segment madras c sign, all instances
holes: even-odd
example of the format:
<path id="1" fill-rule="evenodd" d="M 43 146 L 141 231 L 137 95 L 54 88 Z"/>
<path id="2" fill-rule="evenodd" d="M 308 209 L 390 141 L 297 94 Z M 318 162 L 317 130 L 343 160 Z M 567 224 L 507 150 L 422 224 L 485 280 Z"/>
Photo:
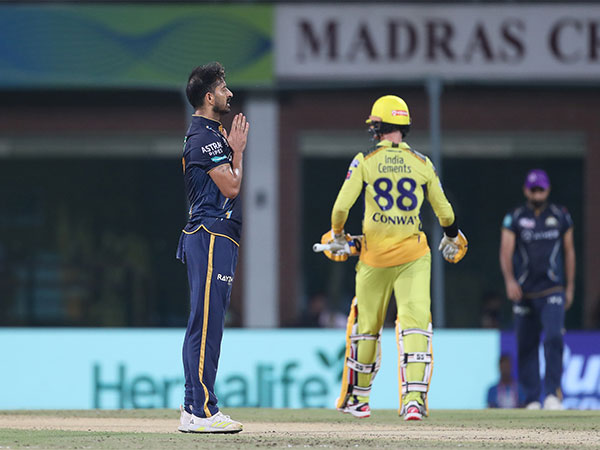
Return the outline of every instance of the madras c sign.
<path id="1" fill-rule="evenodd" d="M 342 9 L 337 6 L 279 6 L 276 11 L 276 72 L 279 79 L 330 80 L 347 80 L 364 78 L 385 80 L 414 79 L 432 75 L 448 79 L 561 79 L 596 80 L 600 74 L 600 7 L 592 5 L 555 6 L 551 5 L 531 6 L 436 6 L 403 6 L 377 4 L 372 6 L 346 6 Z"/>

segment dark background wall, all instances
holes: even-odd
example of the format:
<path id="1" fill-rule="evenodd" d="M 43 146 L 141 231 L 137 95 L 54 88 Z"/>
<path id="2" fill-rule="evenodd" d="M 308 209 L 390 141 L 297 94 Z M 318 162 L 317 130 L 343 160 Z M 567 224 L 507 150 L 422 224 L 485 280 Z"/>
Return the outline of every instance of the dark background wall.
<path id="1" fill-rule="evenodd" d="M 505 326 L 510 322 L 509 305 L 506 300 L 498 262 L 499 235 L 502 218 L 509 209 L 523 202 L 521 187 L 527 170 L 535 166 L 547 169 L 553 182 L 552 200 L 567 206 L 573 214 L 578 265 L 576 303 L 567 316 L 567 325 L 574 328 L 598 326 L 596 275 L 593 269 L 594 251 L 600 244 L 593 231 L 598 208 L 595 203 L 598 165 L 594 162 L 598 153 L 595 121 L 588 112 L 600 108 L 600 96 L 592 89 L 509 86 L 496 87 L 476 86 L 445 86 L 442 102 L 442 133 L 473 131 L 512 133 L 532 131 L 537 133 L 580 132 L 586 136 L 585 158 L 548 157 L 492 159 L 481 149 L 481 157 L 456 158 L 448 157 L 443 159 L 443 183 L 471 243 L 469 254 L 463 263 L 446 269 L 447 288 L 446 323 L 452 327 L 478 326 L 483 305 L 490 297 L 499 296 L 502 303 L 501 320 Z M 340 132 L 365 128 L 364 120 L 373 101 L 381 95 L 392 93 L 402 96 L 408 103 L 413 124 L 412 136 L 427 135 L 428 117 L 428 100 L 422 88 L 390 86 L 386 88 L 288 94 L 282 100 L 281 143 L 282 152 L 281 171 L 287 175 L 281 179 L 282 203 L 282 228 L 288 234 L 299 233 L 305 242 L 294 252 L 287 248 L 283 255 L 281 295 L 283 323 L 293 322 L 295 291 L 305 296 L 298 301 L 305 302 L 317 291 L 331 291 L 327 281 L 336 270 L 335 278 L 341 287 L 331 294 L 332 308 L 344 308 L 352 291 L 354 268 L 334 269 L 321 257 L 311 254 L 310 247 L 330 225 L 329 214 L 350 159 L 301 158 L 299 141 L 303 131 L 333 130 Z M 353 217 L 347 229 L 359 230 L 360 218 Z M 293 278 L 291 273 L 302 272 L 303 278 Z M 362 143 L 357 142 L 357 151 L 363 150 Z"/>
<path id="2" fill-rule="evenodd" d="M 45 154 L 43 146 L 33 154 L 3 152 L 0 169 L 0 323 L 14 325 L 182 326 L 187 312 L 187 286 L 184 267 L 174 259 L 174 251 L 187 208 L 183 192 L 179 154 L 186 123 L 184 104 L 180 93 L 136 90 L 86 91 L 0 91 L 0 137 L 5 143 L 16 137 L 67 137 L 72 140 L 65 155 Z M 585 159 L 568 157 L 536 158 L 444 157 L 442 180 L 472 246 L 463 264 L 447 267 L 447 325 L 455 327 L 478 326 L 483 303 L 490 297 L 501 296 L 503 325 L 510 321 L 497 260 L 499 228 L 504 213 L 523 200 L 520 187 L 526 170 L 533 166 L 548 169 L 553 182 L 552 200 L 566 205 L 574 216 L 578 270 L 576 304 L 566 317 L 569 328 L 592 327 L 598 324 L 599 277 L 595 276 L 600 243 L 595 231 L 599 221 L 599 170 L 600 141 L 593 112 L 600 109 L 600 94 L 592 88 L 445 86 L 442 102 L 442 133 L 471 131 L 502 132 L 577 132 L 585 135 Z M 328 227 L 330 211 L 350 158 L 312 158 L 300 155 L 300 136 L 306 131 L 354 131 L 364 129 L 364 119 L 376 97 L 392 92 L 403 96 L 409 105 L 414 126 L 410 139 L 427 137 L 428 103 L 424 89 L 418 86 L 392 86 L 367 89 L 330 87 L 279 91 L 280 121 L 280 324 L 295 325 L 312 295 L 323 290 L 330 296 L 330 307 L 344 314 L 353 292 L 353 264 L 334 269 L 322 256 L 310 253 L 310 247 Z M 173 147 L 170 155 L 153 154 L 150 150 L 119 157 L 116 147 L 108 155 L 77 153 L 78 144 L 87 144 L 97 138 L 132 139 L 164 134 Z M 230 324 L 239 325 L 243 304 L 241 283 L 234 288 Z M 360 211 L 354 211 L 347 229 L 359 230 Z M 243 108 L 244 92 L 238 92 L 238 107 Z M 337 284 L 335 289 L 328 284 L 333 278 Z M 363 150 L 361 141 L 355 151 Z"/>

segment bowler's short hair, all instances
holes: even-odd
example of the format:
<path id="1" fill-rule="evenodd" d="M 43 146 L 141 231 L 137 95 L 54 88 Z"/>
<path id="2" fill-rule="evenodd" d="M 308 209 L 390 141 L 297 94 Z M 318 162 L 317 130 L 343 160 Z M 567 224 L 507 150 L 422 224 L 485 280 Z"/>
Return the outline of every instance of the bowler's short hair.
<path id="1" fill-rule="evenodd" d="M 216 86 L 225 79 L 225 68 L 218 62 L 214 62 L 194 68 L 190 75 L 186 89 L 186 93 L 188 100 L 193 107 L 196 108 L 203 106 L 206 93 L 213 92 Z"/>

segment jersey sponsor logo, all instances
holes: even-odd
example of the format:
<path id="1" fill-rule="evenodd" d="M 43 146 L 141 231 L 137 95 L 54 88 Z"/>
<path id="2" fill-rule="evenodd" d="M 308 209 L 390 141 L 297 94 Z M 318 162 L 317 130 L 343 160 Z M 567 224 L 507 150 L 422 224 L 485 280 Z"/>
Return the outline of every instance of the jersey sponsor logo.
<path id="1" fill-rule="evenodd" d="M 360 162 L 356 159 L 353 159 L 353 160 L 350 165 L 351 169 L 352 168 L 358 167 L 359 163 Z"/>
<path id="2" fill-rule="evenodd" d="M 508 228 L 510 228 L 512 224 L 512 216 L 509 214 L 508 214 L 504 217 L 503 222 L 503 227 Z"/>
<path id="3" fill-rule="evenodd" d="M 345 179 L 347 180 L 350 179 L 350 178 L 352 174 L 352 170 L 348 170 L 347 174 Z"/>
<path id="4" fill-rule="evenodd" d="M 403 157 L 397 155 L 391 156 L 386 155 L 383 163 L 378 163 L 378 173 L 411 173 L 412 170 L 410 166 L 405 164 Z"/>
<path id="5" fill-rule="evenodd" d="M 530 218 L 524 217 L 523 217 L 519 219 L 519 225 L 524 228 L 535 228 L 535 220 Z"/>
<path id="6" fill-rule="evenodd" d="M 218 155 L 222 153 L 223 147 L 222 143 L 218 141 L 216 141 L 201 147 L 201 149 L 203 153 L 207 153 L 209 156 L 213 156 Z"/>
<path id="7" fill-rule="evenodd" d="M 391 112 L 392 116 L 408 116 L 408 112 L 404 110 L 392 110 Z"/>
<path id="8" fill-rule="evenodd" d="M 229 158 L 225 155 L 221 155 L 223 156 L 216 156 L 211 158 L 211 161 L 215 162 L 219 162 L 223 160 L 228 159 Z"/>
<path id="9" fill-rule="evenodd" d="M 521 239 L 525 242 L 529 242 L 543 240 L 554 240 L 560 238 L 560 232 L 556 229 L 551 230 L 535 232 L 531 230 L 523 230 L 521 233 Z"/>
<path id="10" fill-rule="evenodd" d="M 553 216 L 550 216 L 546 218 L 545 222 L 545 226 L 550 227 L 558 227 L 559 223 L 557 219 Z"/>
<path id="11" fill-rule="evenodd" d="M 378 172 L 381 173 L 400 173 L 407 174 L 412 172 L 412 170 L 410 166 L 402 165 L 403 166 L 393 165 L 386 165 L 382 163 L 378 163 Z"/>
<path id="12" fill-rule="evenodd" d="M 375 222 L 387 224 L 398 225 L 412 225 L 419 224 L 419 216 L 388 216 L 381 213 L 377 212 L 373 214 L 372 219 Z"/>
<path id="13" fill-rule="evenodd" d="M 233 276 L 227 275 L 217 274 L 217 280 L 228 283 L 228 284 L 232 284 L 233 280 Z"/>

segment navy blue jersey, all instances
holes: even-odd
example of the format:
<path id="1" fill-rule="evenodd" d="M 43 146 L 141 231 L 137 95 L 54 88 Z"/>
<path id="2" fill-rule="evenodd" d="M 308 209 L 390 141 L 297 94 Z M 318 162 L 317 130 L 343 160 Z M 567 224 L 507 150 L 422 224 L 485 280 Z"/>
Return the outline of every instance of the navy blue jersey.
<path id="1" fill-rule="evenodd" d="M 194 115 L 184 141 L 183 164 L 185 186 L 190 207 L 189 212 L 189 220 L 185 230 L 190 233 L 202 225 L 211 233 L 224 234 L 238 242 L 241 234 L 242 212 L 242 201 L 240 195 L 233 199 L 229 199 L 223 195 L 208 173 L 220 165 L 231 164 L 233 152 L 226 139 L 221 132 L 222 128 L 220 123 L 202 116 Z"/>
<path id="2" fill-rule="evenodd" d="M 516 244 L 513 258 L 514 274 L 522 289 L 524 294 L 534 294 L 565 285 L 564 254 L 563 235 L 574 225 L 567 209 L 550 203 L 536 218 L 533 208 L 526 206 L 519 207 L 506 215 L 503 222 L 503 227 L 514 232 L 516 239 Z"/>

